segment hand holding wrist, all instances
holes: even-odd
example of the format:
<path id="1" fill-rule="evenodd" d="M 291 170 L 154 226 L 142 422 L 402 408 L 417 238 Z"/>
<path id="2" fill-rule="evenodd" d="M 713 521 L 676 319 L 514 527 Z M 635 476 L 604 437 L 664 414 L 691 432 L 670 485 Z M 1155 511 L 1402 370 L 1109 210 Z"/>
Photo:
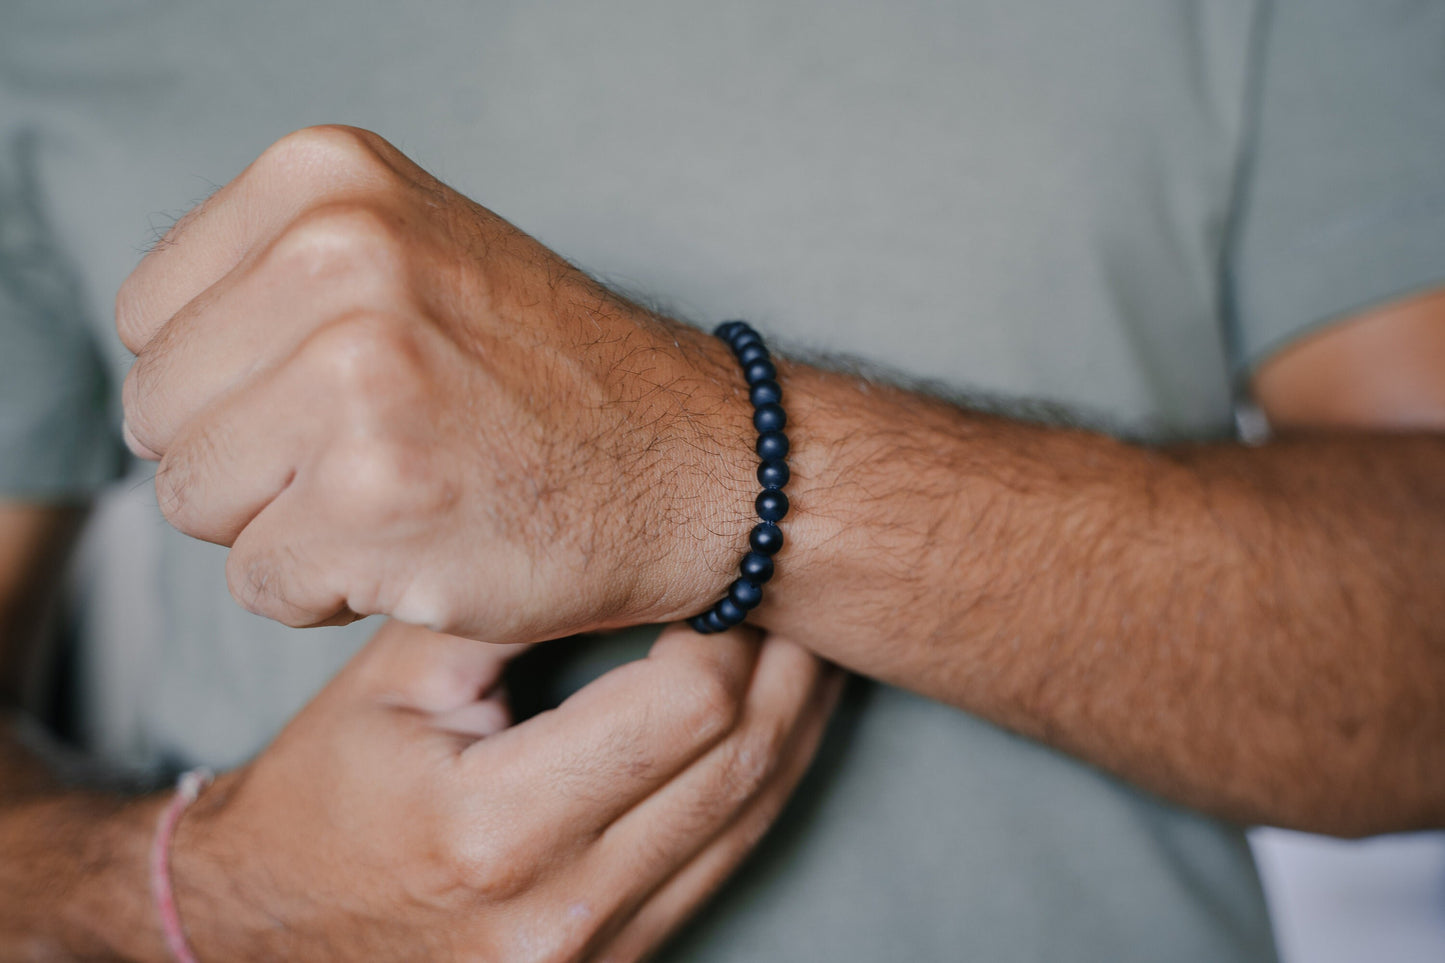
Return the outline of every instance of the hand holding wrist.
<path id="1" fill-rule="evenodd" d="M 590 958 L 623 931 L 627 946 L 653 946 L 736 865 L 777 812 L 811 757 L 836 695 L 838 678 L 797 646 L 734 634 L 705 640 L 684 629 L 665 632 L 649 658 L 614 670 L 551 712 L 510 728 L 490 705 L 503 651 L 392 623 L 304 710 L 253 764 L 216 782 L 184 817 L 174 838 L 172 864 L 179 909 L 197 959 L 515 959 L 546 947 L 558 958 Z M 655 895 L 664 901 L 656 911 L 643 913 Z M 696 860 L 706 872 L 682 873 Z"/>

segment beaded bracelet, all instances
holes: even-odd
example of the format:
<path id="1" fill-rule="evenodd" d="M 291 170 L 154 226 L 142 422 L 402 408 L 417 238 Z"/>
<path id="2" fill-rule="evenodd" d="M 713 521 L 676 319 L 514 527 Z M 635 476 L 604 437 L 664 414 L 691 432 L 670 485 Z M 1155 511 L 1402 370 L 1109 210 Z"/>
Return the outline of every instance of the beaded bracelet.
<path id="1" fill-rule="evenodd" d="M 756 474 L 763 488 L 754 503 L 760 520 L 749 535 L 750 550 L 740 560 L 740 576 L 729 587 L 727 595 L 706 612 L 688 620 L 688 624 L 698 633 L 709 634 L 723 631 L 744 622 L 747 612 L 762 602 L 762 587 L 774 574 L 773 557 L 783 545 L 783 533 L 777 523 L 786 515 L 790 504 L 782 490 L 791 476 L 786 460 L 790 442 L 785 432 L 786 416 L 781 404 L 781 389 L 776 377 L 777 372 L 759 334 L 745 321 L 731 320 L 718 326 L 713 333 L 730 346 L 742 367 L 753 409 L 753 423 L 759 434 L 755 450 L 762 461 Z"/>

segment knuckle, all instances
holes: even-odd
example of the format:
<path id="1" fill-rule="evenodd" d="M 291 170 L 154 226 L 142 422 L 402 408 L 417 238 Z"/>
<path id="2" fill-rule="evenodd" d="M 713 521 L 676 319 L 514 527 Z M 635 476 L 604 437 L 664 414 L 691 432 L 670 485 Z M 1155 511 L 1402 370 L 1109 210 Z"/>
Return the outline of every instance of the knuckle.
<path id="1" fill-rule="evenodd" d="M 205 538 L 210 534 L 206 528 L 204 506 L 205 478 L 214 474 L 213 469 L 221 460 L 221 441 L 215 428 L 208 426 L 193 427 L 167 449 L 157 468 L 155 482 L 158 505 L 163 515 L 171 525 L 184 533 Z"/>
<path id="2" fill-rule="evenodd" d="M 480 831 L 464 819 L 453 821 L 453 829 L 442 840 L 441 859 L 443 870 L 451 884 L 489 902 L 505 902 L 521 896 L 536 884 L 540 870 L 536 860 L 530 859 L 504 833 L 491 829 Z"/>
<path id="3" fill-rule="evenodd" d="M 411 624 L 426 626 L 434 631 L 449 634 L 461 634 L 461 617 L 462 607 L 454 602 L 448 593 L 430 579 L 415 579 L 404 589 L 395 595 L 395 600 L 385 611 L 393 617 Z M 446 502 L 446 496 L 442 495 L 431 500 L 439 504 Z M 432 487 L 433 492 L 440 490 Z"/>
<path id="4" fill-rule="evenodd" d="M 174 447 L 163 456 L 155 474 L 155 487 L 158 506 L 164 518 L 174 527 L 185 534 L 194 534 L 195 526 L 192 497 L 196 454 L 188 444 Z"/>
<path id="5" fill-rule="evenodd" d="M 228 557 L 225 570 L 228 589 L 237 603 L 250 612 L 296 628 L 307 626 L 317 621 L 317 616 L 291 603 L 287 596 L 284 583 L 284 570 L 277 557 L 269 552 L 238 552 L 233 550 Z"/>
<path id="6" fill-rule="evenodd" d="M 267 614 L 266 609 L 279 598 L 275 583 L 274 569 L 265 558 L 254 553 L 233 550 L 228 557 L 225 568 L 227 586 L 234 600 L 245 609 L 255 614 Z"/>
<path id="7" fill-rule="evenodd" d="M 121 388 L 122 409 L 126 423 L 136 440 L 154 449 L 157 445 L 156 431 L 151 421 L 151 412 L 147 400 L 152 392 L 153 377 L 152 370 L 154 362 L 145 354 L 140 354 L 125 376 Z"/>
<path id="8" fill-rule="evenodd" d="M 690 735 L 701 743 L 712 743 L 736 727 L 741 710 L 741 700 L 735 687 L 720 668 L 694 673 L 688 680 L 675 689 L 676 697 L 681 703 L 681 724 Z"/>
<path id="9" fill-rule="evenodd" d="M 123 281 L 116 294 L 114 310 L 117 335 L 126 348 L 133 353 L 139 354 L 146 345 L 144 299 L 141 284 L 133 273 Z"/>
<path id="10" fill-rule="evenodd" d="M 725 759 L 722 790 L 736 800 L 750 799 L 761 791 L 776 771 L 788 739 L 787 727 L 778 719 L 760 720 L 748 724 L 731 745 Z"/>
<path id="11" fill-rule="evenodd" d="M 282 137 L 263 152 L 256 165 L 259 169 L 278 172 L 291 176 L 311 176 L 334 179 L 338 172 L 351 174 L 375 172 L 380 173 L 390 169 L 383 156 L 383 139 L 371 132 L 358 128 L 341 125 L 318 125 L 299 129 Z"/>
<path id="12" fill-rule="evenodd" d="M 427 451 L 416 442 L 388 436 L 346 442 L 335 447 L 326 456 L 319 469 L 320 484 L 333 510 L 346 518 L 376 530 L 414 519 L 431 517 L 443 509 L 450 500 L 445 486 L 431 466 L 432 459 Z"/>
<path id="13" fill-rule="evenodd" d="M 390 594 L 373 566 L 366 565 L 361 558 L 352 557 L 352 571 L 347 573 L 345 582 L 346 586 L 345 605 L 350 611 L 360 617 L 379 614 L 394 615 L 395 607 L 388 601 Z"/>
<path id="14" fill-rule="evenodd" d="M 378 205 L 356 200 L 326 202 L 310 208 L 296 217 L 271 245 L 266 257 L 267 267 L 301 275 L 308 279 L 327 279 L 352 283 L 358 279 L 396 281 L 400 276 L 406 250 L 399 226 Z"/>
<path id="15" fill-rule="evenodd" d="M 324 325 L 311 335 L 301 350 L 300 357 L 309 372 L 327 379 L 332 388 L 351 398 L 370 404 L 410 401 L 426 387 L 426 374 L 417 333 L 399 317 L 379 312 L 357 311 L 345 315 Z"/>

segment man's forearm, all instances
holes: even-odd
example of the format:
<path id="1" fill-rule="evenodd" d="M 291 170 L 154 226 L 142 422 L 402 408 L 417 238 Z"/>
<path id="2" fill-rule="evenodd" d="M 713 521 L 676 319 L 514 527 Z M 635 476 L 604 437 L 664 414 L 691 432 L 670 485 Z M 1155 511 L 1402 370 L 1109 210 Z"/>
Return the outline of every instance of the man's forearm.
<path id="1" fill-rule="evenodd" d="M 60 582 L 59 575 L 85 515 L 79 507 L 0 502 L 0 960 L 99 959 L 164 960 L 164 951 L 150 904 L 145 857 L 161 799 L 128 799 L 114 793 L 75 789 L 69 764 L 50 748 L 13 708 L 33 680 L 42 629 Z"/>
<path id="2" fill-rule="evenodd" d="M 228 583 L 242 606 L 290 625 L 328 624 L 372 613 L 494 642 L 530 642 L 609 627 L 693 616 L 721 597 L 753 514 L 750 408 L 734 361 L 719 340 L 662 321 L 608 292 L 510 224 L 438 183 L 374 133 L 326 126 L 285 137 L 175 228 L 121 286 L 116 331 L 138 358 L 124 384 L 127 439 L 137 456 L 158 459 L 157 494 L 165 517 L 182 532 L 229 546 Z M 1430 571 L 1439 565 L 1441 443 L 1430 439 L 1322 440 L 1247 452 L 1233 447 L 1153 452 L 1086 433 L 1030 428 L 800 366 L 781 368 L 795 449 L 789 541 L 758 620 L 851 667 L 911 686 L 1057 744 L 1175 797 L 1230 815 L 1350 832 L 1435 821 L 1443 808 L 1434 759 L 1440 667 L 1430 635 L 1442 623 Z M 239 268 L 238 283 L 216 300 L 217 282 Z"/>
<path id="3" fill-rule="evenodd" d="M 71 959 L 163 960 L 164 949 L 150 900 L 146 856 L 162 798 L 127 799 L 111 794 L 63 789 L 47 775 L 44 763 L 21 744 L 10 725 L 0 726 L 0 892 L 0 960 Z"/>
<path id="4" fill-rule="evenodd" d="M 970 413 L 920 395 L 794 364 L 784 372 L 794 447 L 790 543 L 757 621 L 861 672 L 940 698 L 1082 757 L 1171 798 L 1243 821 L 1264 821 L 1350 835 L 1438 823 L 1445 818 L 1445 771 L 1438 763 L 1445 723 L 1445 594 L 1440 588 L 1445 536 L 1445 438 L 1356 435 L 1305 437 L 1253 448 L 1227 444 L 1148 449 L 1087 432 L 1037 426 Z"/>

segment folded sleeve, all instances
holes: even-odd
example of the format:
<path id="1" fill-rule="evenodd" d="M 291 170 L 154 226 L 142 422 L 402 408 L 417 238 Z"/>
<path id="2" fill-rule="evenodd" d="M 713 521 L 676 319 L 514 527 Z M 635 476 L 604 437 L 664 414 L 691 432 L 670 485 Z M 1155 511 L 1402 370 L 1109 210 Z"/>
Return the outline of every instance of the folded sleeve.
<path id="1" fill-rule="evenodd" d="M 1276 0 L 1266 23 L 1257 71 L 1254 133 L 1245 165 L 1235 230 L 1226 265 L 1230 285 L 1233 364 L 1243 374 L 1304 333 L 1392 299 L 1445 284 L 1445 4 L 1429 0 Z"/>
<path id="2" fill-rule="evenodd" d="M 29 125 L 0 123 L 0 498 L 55 501 L 82 499 L 120 472 L 123 452 L 115 428 L 105 364 L 88 318 L 79 272 L 66 256 L 46 216 L 36 166 L 39 132 Z"/>

